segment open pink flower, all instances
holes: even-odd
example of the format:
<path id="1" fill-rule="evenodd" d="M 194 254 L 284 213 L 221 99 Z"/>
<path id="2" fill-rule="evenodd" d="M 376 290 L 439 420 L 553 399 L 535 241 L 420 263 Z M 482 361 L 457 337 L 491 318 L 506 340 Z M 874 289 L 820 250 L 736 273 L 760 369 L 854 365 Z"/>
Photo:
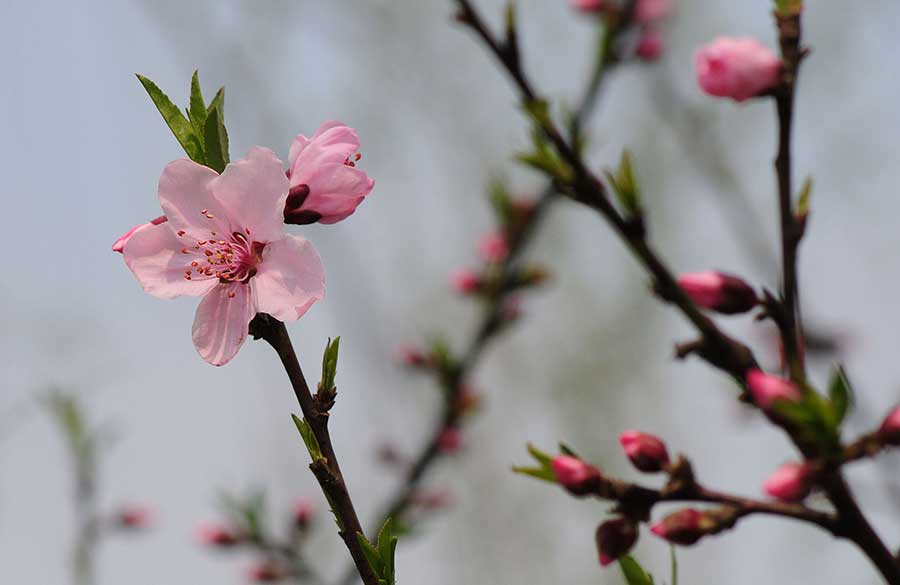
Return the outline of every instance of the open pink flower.
<path id="1" fill-rule="evenodd" d="M 288 176 L 290 180 L 290 193 L 284 208 L 284 222 L 291 224 L 307 224 L 314 223 L 333 224 L 350 216 L 374 187 L 374 181 L 355 165 L 361 156 L 358 152 L 360 144 L 356 131 L 340 122 L 332 120 L 322 124 L 310 139 L 301 134 L 297 136 L 290 147 Z"/>
<path id="2" fill-rule="evenodd" d="M 318 254 L 306 239 L 284 233 L 282 217 L 288 186 L 281 161 L 268 149 L 253 146 L 246 158 L 229 164 L 221 175 L 209 168 L 186 159 L 175 160 L 165 168 L 159 182 L 158 196 L 168 222 L 143 227 L 133 232 L 124 245 L 123 254 L 126 263 L 147 293 L 162 298 L 182 296 L 202 296 L 193 325 L 193 343 L 203 359 L 214 365 L 223 365 L 232 359 L 246 339 L 249 323 L 258 312 L 265 312 L 281 320 L 296 320 L 324 295 L 324 271 Z"/>

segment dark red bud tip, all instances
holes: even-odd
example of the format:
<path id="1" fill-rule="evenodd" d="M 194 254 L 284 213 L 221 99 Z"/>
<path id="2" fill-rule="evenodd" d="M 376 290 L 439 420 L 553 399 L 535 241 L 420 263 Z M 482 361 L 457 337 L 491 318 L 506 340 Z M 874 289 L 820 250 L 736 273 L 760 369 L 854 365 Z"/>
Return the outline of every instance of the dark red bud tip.
<path id="1" fill-rule="evenodd" d="M 665 444 L 656 436 L 631 430 L 621 434 L 619 440 L 626 455 L 638 470 L 651 473 L 661 471 L 671 462 Z"/>
<path id="2" fill-rule="evenodd" d="M 314 506 L 309 500 L 300 500 L 294 505 L 293 514 L 294 525 L 299 528 L 304 528 L 308 526 L 314 516 L 315 510 Z"/>
<path id="3" fill-rule="evenodd" d="M 658 523 L 651 527 L 651 532 L 660 537 L 675 544 L 686 545 L 691 545 L 699 541 L 714 524 L 705 518 L 704 514 L 692 508 L 687 508 L 671 514 Z"/>
<path id="4" fill-rule="evenodd" d="M 888 415 L 884 420 L 878 432 L 879 435 L 886 444 L 900 446 L 900 406 L 896 406 Z"/>
<path id="5" fill-rule="evenodd" d="M 697 306 L 725 314 L 738 314 L 750 311 L 758 305 L 758 298 L 754 290 L 748 284 L 738 277 L 719 272 L 708 272 L 684 274 L 678 278 L 678 284 Z"/>
<path id="6" fill-rule="evenodd" d="M 639 537 L 636 525 L 629 519 L 622 517 L 607 521 L 598 526 L 595 537 L 600 564 L 605 567 L 630 551 Z"/>

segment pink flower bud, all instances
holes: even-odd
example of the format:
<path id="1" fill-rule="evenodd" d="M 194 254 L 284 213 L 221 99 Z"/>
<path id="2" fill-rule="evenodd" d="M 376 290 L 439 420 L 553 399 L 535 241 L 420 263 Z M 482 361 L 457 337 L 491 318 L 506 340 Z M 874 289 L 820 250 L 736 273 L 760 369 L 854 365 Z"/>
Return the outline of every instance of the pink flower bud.
<path id="1" fill-rule="evenodd" d="M 635 50 L 635 54 L 641 59 L 647 61 L 654 61 L 660 58 L 664 49 L 664 45 L 662 35 L 656 30 L 652 28 L 647 28 L 642 32 Z"/>
<path id="2" fill-rule="evenodd" d="M 158 225 L 167 221 L 166 216 L 159 216 L 149 222 L 135 226 L 116 240 L 112 246 L 112 251 L 122 253 L 128 240 L 138 231 L 152 225 Z"/>
<path id="3" fill-rule="evenodd" d="M 687 508 L 671 514 L 650 528 L 652 533 L 675 544 L 688 545 L 696 543 L 710 527 L 705 520 L 704 514 L 692 508 Z"/>
<path id="4" fill-rule="evenodd" d="M 588 482 L 602 477 L 598 469 L 574 457 L 564 455 L 560 455 L 553 458 L 551 465 L 558 483 L 563 486 L 569 489 L 578 490 L 584 487 Z"/>
<path id="5" fill-rule="evenodd" d="M 479 252 L 484 261 L 498 263 L 504 261 L 509 253 L 508 241 L 506 235 L 500 231 L 485 235 L 481 238 L 478 244 Z"/>
<path id="6" fill-rule="evenodd" d="M 598 551 L 600 564 L 605 567 L 625 554 L 633 547 L 638 537 L 637 527 L 631 520 L 621 517 L 602 523 L 597 529 L 595 538 Z"/>
<path id="7" fill-rule="evenodd" d="M 726 314 L 738 314 L 752 310 L 756 305 L 758 301 L 756 294 L 752 288 L 740 278 L 719 272 L 707 271 L 708 272 L 682 274 L 678 279 L 678 284 L 697 306 Z"/>
<path id="8" fill-rule="evenodd" d="M 438 445 L 441 451 L 446 454 L 452 454 L 457 452 L 460 450 L 462 443 L 462 436 L 458 429 L 451 427 L 446 427 L 438 438 Z"/>
<path id="9" fill-rule="evenodd" d="M 657 472 L 662 470 L 669 464 L 669 458 L 665 444 L 658 437 L 632 430 L 624 432 L 620 435 L 619 441 L 625 453 L 636 468 L 645 472 Z"/>
<path id="10" fill-rule="evenodd" d="M 656 22 L 669 16 L 672 11 L 672 0 L 637 0 L 634 10 L 634 17 L 635 21 L 641 24 L 648 24 Z"/>
<path id="11" fill-rule="evenodd" d="M 147 528 L 152 522 L 155 512 L 154 508 L 150 506 L 135 504 L 129 504 L 122 507 L 116 512 L 115 519 L 118 526 L 127 529 L 138 529 Z"/>
<path id="12" fill-rule="evenodd" d="M 202 545 L 220 548 L 226 548 L 234 546 L 242 542 L 243 538 L 240 534 L 231 530 L 224 526 L 213 524 L 203 524 L 198 527 L 195 533 L 195 540 Z"/>
<path id="13" fill-rule="evenodd" d="M 286 579 L 290 576 L 288 570 L 280 564 L 270 561 L 265 561 L 251 567 L 248 571 L 247 576 L 251 582 L 260 583 L 268 583 L 281 581 Z"/>
<path id="14" fill-rule="evenodd" d="M 746 381 L 754 402 L 758 407 L 767 412 L 771 411 L 775 401 L 798 402 L 802 400 L 802 393 L 798 387 L 788 380 L 754 369 L 747 372 Z"/>
<path id="15" fill-rule="evenodd" d="M 900 445 L 900 406 L 896 406 L 887 416 L 880 427 L 878 432 L 881 437 L 886 443 L 894 445 Z"/>
<path id="16" fill-rule="evenodd" d="M 697 50 L 695 54 L 695 65 L 698 82 L 703 91 L 712 96 L 731 98 L 739 102 L 758 95 L 778 85 L 782 62 L 773 51 L 753 38 L 718 38 L 708 45 Z"/>
<path id="17" fill-rule="evenodd" d="M 293 509 L 293 518 L 295 526 L 299 528 L 304 528 L 308 526 L 314 516 L 315 508 L 311 501 L 305 499 L 301 499 L 296 502 Z"/>
<path id="18" fill-rule="evenodd" d="M 572 8 L 579 11 L 587 13 L 595 13 L 602 12 L 605 8 L 605 0 L 570 0 L 569 3 Z"/>
<path id="19" fill-rule="evenodd" d="M 423 367 L 429 365 L 429 358 L 423 351 L 413 346 L 402 346 L 397 351 L 398 358 L 401 363 L 407 366 L 414 367 Z"/>
<path id="20" fill-rule="evenodd" d="M 777 499 L 788 502 L 794 502 L 802 500 L 809 494 L 811 486 L 810 481 L 810 469 L 808 465 L 801 463 L 788 463 L 778 468 L 764 483 L 764 492 Z"/>
<path id="21" fill-rule="evenodd" d="M 480 276 L 472 270 L 464 268 L 453 273 L 451 277 L 452 287 L 459 293 L 465 295 L 471 294 L 477 292 L 481 287 L 482 282 Z"/>

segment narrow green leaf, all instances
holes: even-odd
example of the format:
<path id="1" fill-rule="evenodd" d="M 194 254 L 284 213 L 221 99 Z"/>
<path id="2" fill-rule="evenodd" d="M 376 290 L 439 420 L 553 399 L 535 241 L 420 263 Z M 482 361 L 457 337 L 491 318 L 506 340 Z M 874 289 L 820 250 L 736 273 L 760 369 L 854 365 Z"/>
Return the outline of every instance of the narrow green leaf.
<path id="1" fill-rule="evenodd" d="M 622 571 L 628 585 L 655 585 L 651 575 L 645 571 L 635 559 L 629 555 L 625 555 L 619 559 L 619 565 Z"/>
<path id="2" fill-rule="evenodd" d="M 336 337 L 332 341 L 329 337 L 323 356 L 321 387 L 327 390 L 334 388 L 339 350 L 340 337 Z"/>
<path id="3" fill-rule="evenodd" d="M 366 538 L 363 534 L 357 533 L 357 539 L 367 560 L 376 576 L 382 576 L 384 567 L 378 551 Z"/>
<path id="4" fill-rule="evenodd" d="M 194 129 L 190 122 L 180 110 L 154 82 L 138 73 L 137 77 L 158 109 L 163 118 L 183 149 L 192 160 L 201 164 L 205 164 L 202 140 Z"/>
<path id="5" fill-rule="evenodd" d="M 671 585 L 678 585 L 678 566 L 675 547 L 670 544 L 670 554 L 671 576 Z"/>
<path id="6" fill-rule="evenodd" d="M 575 451 L 566 444 L 561 442 L 559 444 L 560 452 L 565 455 L 579 459 L 581 458 Z"/>
<path id="7" fill-rule="evenodd" d="M 512 471 L 519 474 L 526 475 L 545 481 L 552 483 L 556 483 L 556 479 L 555 475 L 551 469 L 537 467 L 513 466 Z"/>
<path id="8" fill-rule="evenodd" d="M 809 212 L 809 205 L 812 187 L 812 179 L 808 176 L 804 182 L 798 197 L 795 214 L 799 218 L 805 218 Z"/>
<path id="9" fill-rule="evenodd" d="M 292 414 L 292 418 L 308 450 L 313 461 L 314 462 L 324 458 L 321 451 L 319 444 L 308 422 Z"/>
<path id="10" fill-rule="evenodd" d="M 214 108 L 220 111 L 224 116 L 224 93 L 225 89 L 224 86 L 219 88 L 213 99 L 211 101 L 207 108 L 207 114 Z"/>
<path id="11" fill-rule="evenodd" d="M 207 111 L 205 102 L 202 93 L 199 81 L 198 69 L 193 74 L 191 82 L 190 101 L 190 106 L 188 112 L 188 116 L 196 134 L 202 138 L 205 132 L 205 127 L 207 116 Z"/>
<path id="12" fill-rule="evenodd" d="M 222 111 L 216 107 L 209 111 L 206 121 L 204 133 L 206 153 L 206 165 L 220 173 L 223 172 L 226 166 L 229 162 L 228 143 L 228 137 L 224 122 Z"/>
<path id="13" fill-rule="evenodd" d="M 393 585 L 395 577 L 394 574 L 394 560 L 396 547 L 398 540 L 392 519 L 388 518 L 379 533 L 377 539 L 377 547 L 384 571 L 379 576 L 383 578 L 388 585 Z"/>
<path id="14" fill-rule="evenodd" d="M 527 449 L 530 455 L 544 467 L 551 467 L 553 457 L 548 454 L 543 452 L 536 447 L 531 443 L 527 443 Z"/>
<path id="15" fill-rule="evenodd" d="M 849 380 L 843 367 L 839 367 L 834 370 L 829 387 L 829 397 L 833 414 L 837 425 L 841 424 L 849 411 L 853 403 L 853 390 Z"/>

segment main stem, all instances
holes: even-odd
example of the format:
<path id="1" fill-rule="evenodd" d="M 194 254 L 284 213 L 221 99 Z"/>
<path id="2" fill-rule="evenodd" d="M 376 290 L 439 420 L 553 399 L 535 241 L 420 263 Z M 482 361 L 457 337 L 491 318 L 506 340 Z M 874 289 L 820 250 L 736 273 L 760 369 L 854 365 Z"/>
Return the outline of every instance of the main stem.
<path id="1" fill-rule="evenodd" d="M 364 534 L 339 465 L 331 440 L 327 425 L 329 416 L 327 412 L 320 411 L 312 395 L 298 360 L 285 325 L 281 322 L 267 315 L 260 314 L 251 324 L 251 330 L 253 334 L 266 340 L 275 350 L 288 376 L 304 417 L 312 430 L 324 457 L 324 461 L 314 463 L 310 466 L 330 504 L 340 527 L 339 534 L 348 549 L 363 583 L 367 585 L 380 585 L 363 552 L 357 536 Z"/>

